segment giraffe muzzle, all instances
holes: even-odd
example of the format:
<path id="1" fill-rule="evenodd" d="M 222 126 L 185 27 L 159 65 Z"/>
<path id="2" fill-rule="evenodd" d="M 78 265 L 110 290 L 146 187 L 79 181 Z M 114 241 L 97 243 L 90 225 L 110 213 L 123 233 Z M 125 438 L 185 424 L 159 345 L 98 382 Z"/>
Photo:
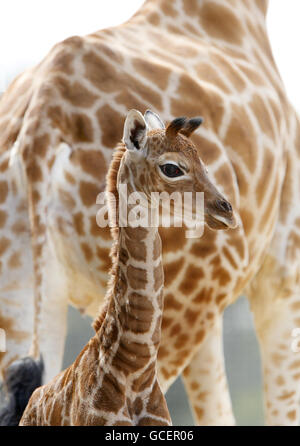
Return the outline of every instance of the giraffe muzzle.
<path id="1" fill-rule="evenodd" d="M 237 227 L 237 223 L 231 204 L 227 200 L 223 199 L 217 199 L 206 204 L 205 213 L 205 220 L 208 226 L 213 229 L 233 229 Z"/>

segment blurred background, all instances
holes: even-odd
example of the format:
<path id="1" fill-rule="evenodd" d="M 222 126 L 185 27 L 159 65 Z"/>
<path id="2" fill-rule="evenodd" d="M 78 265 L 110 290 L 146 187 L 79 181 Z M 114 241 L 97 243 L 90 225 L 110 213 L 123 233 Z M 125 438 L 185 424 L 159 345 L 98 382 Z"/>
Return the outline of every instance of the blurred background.
<path id="1" fill-rule="evenodd" d="M 75 34 L 83 35 L 108 26 L 117 25 L 128 19 L 143 4 L 143 0 L 22 0 L 1 1 L 0 10 L 1 21 L 0 30 L 0 95 L 15 76 L 26 68 L 40 61 L 55 43 Z M 258 347 L 253 328 L 252 316 L 246 298 L 241 298 L 224 312 L 224 344 L 226 367 L 234 411 L 238 425 L 263 425 L 263 414 L 261 380 L 261 367 Z M 267 22 L 273 53 L 286 87 L 289 98 L 296 108 L 300 111 L 300 89 L 298 85 L 300 77 L 299 45 L 300 37 L 299 19 L 300 15 L 300 1 L 289 1 L 270 0 Z M 93 333 L 90 318 L 83 318 L 74 308 L 69 308 L 68 319 L 68 332 L 64 360 L 64 367 L 68 366 L 74 359 Z M 192 425 L 193 421 L 181 380 L 179 378 L 166 395 L 174 425 Z"/>

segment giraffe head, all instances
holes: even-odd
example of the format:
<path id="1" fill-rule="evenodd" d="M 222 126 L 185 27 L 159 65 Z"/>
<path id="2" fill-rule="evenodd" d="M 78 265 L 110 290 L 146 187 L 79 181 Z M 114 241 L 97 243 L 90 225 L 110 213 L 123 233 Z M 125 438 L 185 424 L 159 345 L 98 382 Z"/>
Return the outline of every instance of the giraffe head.
<path id="1" fill-rule="evenodd" d="M 124 127 L 123 141 L 126 148 L 122 160 L 122 166 L 123 178 L 119 178 L 118 182 L 129 182 L 135 191 L 143 192 L 149 199 L 152 192 L 165 193 L 171 194 L 176 191 L 181 193 L 190 192 L 204 192 L 204 216 L 206 224 L 213 229 L 224 229 L 236 227 L 236 222 L 231 205 L 218 190 L 208 177 L 206 169 L 198 154 L 195 146 L 189 137 L 202 123 L 202 118 L 189 119 L 182 117 L 174 119 L 166 128 L 159 116 L 147 109 L 144 117 L 138 110 L 131 110 L 127 115 Z"/>

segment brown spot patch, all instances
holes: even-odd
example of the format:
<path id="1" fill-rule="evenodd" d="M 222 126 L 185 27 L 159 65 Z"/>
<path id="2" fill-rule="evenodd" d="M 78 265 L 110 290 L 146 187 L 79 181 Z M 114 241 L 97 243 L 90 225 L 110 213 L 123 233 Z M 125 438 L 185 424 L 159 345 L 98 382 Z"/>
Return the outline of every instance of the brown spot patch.
<path id="1" fill-rule="evenodd" d="M 276 398 L 279 400 L 284 400 L 292 398 L 295 394 L 297 392 L 293 391 L 289 391 L 291 392 L 285 392 L 281 395 L 278 397 Z"/>
<path id="2" fill-rule="evenodd" d="M 192 245 L 191 250 L 190 252 L 197 257 L 201 258 L 206 257 L 210 255 L 215 252 L 216 247 L 215 243 L 216 239 L 216 232 L 210 230 L 205 227 L 205 230 L 203 235 L 200 241 L 199 242 L 195 241 Z"/>
<path id="3" fill-rule="evenodd" d="M 9 238 L 3 237 L 0 240 L 0 256 L 2 256 L 11 244 L 11 240 L 7 239 Z"/>
<path id="4" fill-rule="evenodd" d="M 135 415 L 139 415 L 141 412 L 143 408 L 143 403 L 141 398 L 139 397 L 137 397 L 134 402 L 132 406 L 133 411 Z"/>
<path id="5" fill-rule="evenodd" d="M 103 107 L 98 110 L 96 114 L 101 130 L 101 140 L 104 146 L 111 148 L 115 147 L 121 139 L 122 135 L 122 131 L 124 122 L 124 116 L 112 108 L 108 105 L 104 105 Z"/>
<path id="6" fill-rule="evenodd" d="M 193 298 L 193 302 L 198 304 L 199 303 L 207 303 L 211 301 L 213 292 L 212 288 L 204 288 Z"/>
<path id="7" fill-rule="evenodd" d="M 143 241 L 139 241 L 138 243 L 133 239 L 126 237 L 125 238 L 125 243 L 127 248 L 130 255 L 130 256 L 139 261 L 143 261 L 146 260 L 146 246 L 144 242 Z"/>
<path id="8" fill-rule="evenodd" d="M 118 74 L 115 68 L 97 55 L 95 52 L 88 52 L 83 57 L 83 62 L 85 65 L 85 75 L 88 80 L 97 88 L 102 91 L 108 93 L 115 92 L 116 88 L 116 81 L 118 78 Z"/>
<path id="9" fill-rule="evenodd" d="M 228 8 L 212 1 L 208 2 L 205 2 L 200 10 L 200 22 L 204 30 L 211 36 L 230 43 L 238 45 L 242 43 L 242 39 L 244 32 L 240 22 L 235 14 Z"/>
<path id="10" fill-rule="evenodd" d="M 205 334 L 205 331 L 201 329 L 201 331 L 200 329 L 197 333 L 196 331 L 195 338 L 195 342 L 196 344 L 202 342 L 204 338 Z"/>
<path id="11" fill-rule="evenodd" d="M 43 180 L 43 177 L 41 168 L 35 159 L 30 159 L 27 164 L 26 169 L 27 175 L 30 181 L 35 182 L 39 182 Z"/>
<path id="12" fill-rule="evenodd" d="M 70 129 L 72 134 L 72 138 L 73 142 L 77 143 L 86 142 L 93 142 L 93 126 L 91 121 L 89 117 L 84 114 L 73 113 L 69 121 L 70 123 Z"/>
<path id="13" fill-rule="evenodd" d="M 169 16 L 174 18 L 175 17 L 178 15 L 177 11 L 174 9 L 173 4 L 172 4 L 169 2 L 164 2 L 166 3 L 161 3 L 160 7 L 164 15 Z"/>
<path id="14" fill-rule="evenodd" d="M 4 211 L 0 210 L 0 228 L 3 228 L 4 227 L 7 220 L 7 213 Z"/>
<path id="15" fill-rule="evenodd" d="M 187 334 L 183 333 L 178 335 L 176 340 L 174 344 L 174 346 L 176 349 L 180 349 L 185 346 L 189 338 Z"/>
<path id="16" fill-rule="evenodd" d="M 100 191 L 98 186 L 96 184 L 84 181 L 81 181 L 79 187 L 79 192 L 82 202 L 85 206 L 89 207 L 96 204 L 96 198 Z"/>
<path id="17" fill-rule="evenodd" d="M 10 257 L 8 261 L 8 266 L 13 269 L 19 268 L 22 265 L 20 260 L 21 254 L 20 252 L 14 252 Z"/>
<path id="18" fill-rule="evenodd" d="M 51 71 L 55 71 L 59 73 L 63 72 L 67 74 L 72 75 L 74 71 L 73 72 L 73 68 L 72 63 L 74 59 L 74 55 L 68 52 L 67 52 L 66 48 L 61 48 L 61 49 L 54 57 L 51 64 Z"/>
<path id="19" fill-rule="evenodd" d="M 29 231 L 28 226 L 26 222 L 22 221 L 17 221 L 19 222 L 14 223 L 12 227 L 12 232 L 18 235 Z"/>
<path id="20" fill-rule="evenodd" d="M 166 263 L 164 266 L 164 270 L 165 280 L 164 279 L 165 286 L 169 286 L 177 276 L 183 266 L 184 262 L 184 258 L 182 257 L 177 260 L 170 262 Z"/>
<path id="21" fill-rule="evenodd" d="M 101 267 L 101 271 L 106 272 L 107 272 L 110 270 L 111 266 L 111 259 L 109 255 L 110 251 L 108 248 L 103 248 L 99 246 L 97 246 L 96 249 L 96 253 L 97 257 L 101 260 L 102 264 Z"/>
<path id="22" fill-rule="evenodd" d="M 5 160 L 0 164 L 0 172 L 3 172 L 7 170 L 9 163 L 9 159 Z"/>
<path id="23" fill-rule="evenodd" d="M 112 373 L 104 374 L 102 385 L 96 393 L 93 402 L 93 406 L 98 410 L 102 410 L 117 413 L 121 408 L 124 404 L 125 400 L 125 394 L 123 386 L 119 382 Z"/>
<path id="24" fill-rule="evenodd" d="M 72 174 L 67 171 L 64 171 L 64 175 L 67 182 L 73 185 L 77 182 L 76 181 Z"/>
<path id="25" fill-rule="evenodd" d="M 175 298 L 173 294 L 169 293 L 167 294 L 166 295 L 164 301 L 164 310 L 173 309 L 177 311 L 178 311 L 182 308 L 182 304 L 177 300 Z"/>
<path id="26" fill-rule="evenodd" d="M 126 250 L 123 248 L 122 247 L 119 251 L 119 261 L 125 265 L 126 265 L 127 261 L 128 261 L 129 257 L 127 250 Z"/>
<path id="27" fill-rule="evenodd" d="M 196 288 L 200 279 L 204 277 L 204 273 L 202 268 L 194 266 L 195 265 L 189 265 L 187 269 L 186 270 L 185 277 L 181 283 L 180 284 L 179 289 L 184 295 L 189 294 L 193 292 Z"/>
<path id="28" fill-rule="evenodd" d="M 89 220 L 90 220 L 90 226 L 89 231 L 90 229 L 90 234 L 94 236 L 95 237 L 99 237 L 104 238 L 106 237 L 102 235 L 106 232 L 104 231 L 110 228 L 100 228 L 97 223 L 95 216 L 91 216 Z"/>
<path id="29" fill-rule="evenodd" d="M 73 215 L 73 223 L 75 230 L 79 236 L 85 235 L 84 234 L 84 224 L 83 213 L 81 212 L 79 212 Z"/>
<path id="30" fill-rule="evenodd" d="M 168 350 L 163 346 L 160 346 L 159 348 L 158 355 L 158 359 L 160 360 L 168 356 L 169 354 Z"/>
<path id="31" fill-rule="evenodd" d="M 287 416 L 291 421 L 295 421 L 297 417 L 297 411 L 295 410 L 291 410 L 293 411 L 289 411 L 287 414 Z"/>
<path id="32" fill-rule="evenodd" d="M 125 90 L 124 90 L 118 94 L 115 98 L 115 101 L 120 104 L 124 105 L 127 109 L 131 109 L 133 108 L 141 111 L 146 109 L 146 104 L 140 101 L 134 94 L 129 91 Z"/>
<path id="33" fill-rule="evenodd" d="M 158 26 L 160 22 L 160 18 L 158 13 L 154 12 L 151 13 L 151 14 L 147 16 L 147 19 L 152 25 L 157 26 Z"/>
<path id="34" fill-rule="evenodd" d="M 276 381 L 275 381 L 278 386 L 281 386 L 285 384 L 285 382 L 284 378 L 280 375 L 276 378 Z"/>
<path id="35" fill-rule="evenodd" d="M 144 269 L 135 267 L 131 265 L 130 264 L 127 268 L 127 279 L 130 286 L 135 290 L 145 289 L 147 284 L 147 271 Z"/>
<path id="36" fill-rule="evenodd" d="M 246 235 L 248 236 L 250 233 L 253 227 L 254 221 L 254 217 L 252 213 L 252 212 L 247 209 L 241 209 L 240 212 L 240 216 L 243 223 L 244 230 Z"/>
<path id="37" fill-rule="evenodd" d="M 173 325 L 170 331 L 170 336 L 171 338 L 175 336 L 176 335 L 178 335 L 181 331 L 181 325 L 178 323 L 177 323 Z"/>
<path id="38" fill-rule="evenodd" d="M 185 236 L 185 232 L 184 228 L 160 228 L 159 230 L 162 240 L 162 244 L 163 252 L 173 252 L 183 248 L 186 242 Z"/>
<path id="39" fill-rule="evenodd" d="M 93 256 L 93 252 L 91 248 L 87 243 L 84 242 L 80 244 L 81 248 L 81 249 L 87 262 L 90 262 L 92 260 Z"/>
<path id="40" fill-rule="evenodd" d="M 141 241 L 145 239 L 147 237 L 148 231 L 146 228 L 140 227 L 135 228 L 127 227 L 128 228 L 124 228 L 124 230 L 129 238 L 133 240 Z"/>
<path id="41" fill-rule="evenodd" d="M 185 318 L 190 327 L 194 326 L 195 323 L 198 318 L 198 312 L 196 311 L 190 310 L 192 309 L 187 308 L 184 314 L 184 318 Z"/>
<path id="42" fill-rule="evenodd" d="M 33 151 L 34 153 L 42 158 L 44 158 L 46 154 L 46 152 L 50 142 L 50 138 L 49 134 L 45 134 L 41 136 L 36 136 L 34 140 L 33 147 Z"/>
<path id="43" fill-rule="evenodd" d="M 18 343 L 18 342 L 22 342 L 27 338 L 28 338 L 30 334 L 28 332 L 22 331 L 16 328 L 15 323 L 15 322 L 12 318 L 6 317 L 0 312 L 0 327 L 5 330 L 7 338 L 8 339 L 12 339 Z"/>
<path id="44" fill-rule="evenodd" d="M 70 103 L 74 106 L 84 107 L 85 108 L 89 108 L 93 105 L 97 98 L 97 96 L 95 95 L 82 85 L 78 82 L 72 82 L 60 76 L 56 76 L 55 80 L 55 84 L 61 95 L 63 99 L 64 99 Z"/>
<path id="45" fill-rule="evenodd" d="M 0 181 L 0 203 L 6 202 L 5 201 L 7 197 L 8 191 L 8 186 L 6 181 Z"/>
<path id="46" fill-rule="evenodd" d="M 76 151 L 76 155 L 83 171 L 91 175 L 97 180 L 101 180 L 105 177 L 106 171 L 106 163 L 103 155 L 100 150 L 84 150 L 80 149 Z"/>
<path id="47" fill-rule="evenodd" d="M 168 317 L 164 315 L 163 316 L 162 325 L 162 329 L 164 329 L 164 330 L 169 327 L 172 323 L 173 322 L 173 318 Z"/>
<path id="48" fill-rule="evenodd" d="M 204 414 L 204 409 L 197 406 L 194 407 L 194 408 L 197 418 L 197 420 L 201 420 L 203 418 Z"/>

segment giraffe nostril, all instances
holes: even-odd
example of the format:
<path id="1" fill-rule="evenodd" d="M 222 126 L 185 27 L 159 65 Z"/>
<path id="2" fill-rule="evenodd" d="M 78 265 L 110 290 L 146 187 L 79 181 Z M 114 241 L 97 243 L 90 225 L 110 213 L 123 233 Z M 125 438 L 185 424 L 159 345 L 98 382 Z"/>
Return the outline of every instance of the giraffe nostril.
<path id="1" fill-rule="evenodd" d="M 230 203 L 225 200 L 217 200 L 217 205 L 219 208 L 220 209 L 226 212 L 232 212 L 232 207 Z"/>

